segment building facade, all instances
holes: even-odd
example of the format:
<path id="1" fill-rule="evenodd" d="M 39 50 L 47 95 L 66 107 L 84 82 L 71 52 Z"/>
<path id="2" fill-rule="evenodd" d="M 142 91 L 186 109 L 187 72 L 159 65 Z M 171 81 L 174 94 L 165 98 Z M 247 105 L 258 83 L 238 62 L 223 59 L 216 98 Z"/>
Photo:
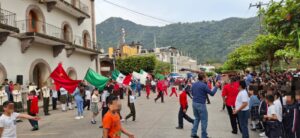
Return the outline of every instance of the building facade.
<path id="1" fill-rule="evenodd" d="M 50 74 L 61 61 L 71 79 L 83 79 L 88 68 L 91 68 L 99 72 L 100 64 L 98 56 L 100 54 L 97 41 L 96 40 L 94 2 L 94 0 L 1 0 L 0 15 L 0 84 L 6 78 L 15 82 L 22 83 L 26 85 L 30 83 L 34 83 L 39 86 L 44 82 L 51 83 Z"/>

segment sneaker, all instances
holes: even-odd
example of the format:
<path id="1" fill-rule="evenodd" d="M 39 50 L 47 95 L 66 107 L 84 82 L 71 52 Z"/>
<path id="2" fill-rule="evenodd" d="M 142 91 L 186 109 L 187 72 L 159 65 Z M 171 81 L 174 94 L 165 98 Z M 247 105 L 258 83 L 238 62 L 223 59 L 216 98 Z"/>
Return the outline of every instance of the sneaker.
<path id="1" fill-rule="evenodd" d="M 102 124 L 100 127 L 99 125 L 99 128 L 103 128 Z"/>
<path id="2" fill-rule="evenodd" d="M 183 127 L 178 127 L 180 126 L 176 127 L 176 129 L 183 129 Z"/>
<path id="3" fill-rule="evenodd" d="M 121 122 L 124 122 L 125 120 L 126 119 L 121 119 Z"/>
<path id="4" fill-rule="evenodd" d="M 96 124 L 96 121 L 91 121 L 91 124 Z"/>
<path id="5" fill-rule="evenodd" d="M 196 135 L 193 135 L 190 137 L 195 138 L 200 138 L 200 137 Z"/>
<path id="6" fill-rule="evenodd" d="M 266 137 L 265 132 L 261 133 L 258 135 L 261 137 Z"/>
<path id="7" fill-rule="evenodd" d="M 80 119 L 83 119 L 84 117 L 85 116 L 80 116 Z"/>
<path id="8" fill-rule="evenodd" d="M 239 132 L 235 131 L 232 131 L 232 134 L 237 134 Z"/>
<path id="9" fill-rule="evenodd" d="M 74 118 L 78 120 L 80 119 L 80 116 L 78 116 L 76 117 Z"/>
<path id="10" fill-rule="evenodd" d="M 35 127 L 30 131 L 35 131 L 40 130 L 36 127 Z"/>

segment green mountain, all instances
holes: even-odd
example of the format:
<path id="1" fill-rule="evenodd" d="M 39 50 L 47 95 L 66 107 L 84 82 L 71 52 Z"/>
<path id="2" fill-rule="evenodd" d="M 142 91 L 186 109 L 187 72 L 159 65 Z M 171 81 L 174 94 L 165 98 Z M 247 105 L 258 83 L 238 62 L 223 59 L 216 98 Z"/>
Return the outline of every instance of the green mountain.
<path id="1" fill-rule="evenodd" d="M 195 58 L 198 58 L 198 62 L 202 63 L 209 62 L 224 62 L 228 53 L 242 44 L 251 43 L 259 33 L 259 22 L 257 17 L 242 19 L 244 18 L 230 18 L 219 21 L 207 21 L 191 23 L 178 23 L 167 25 L 162 27 L 152 26 L 145 26 L 134 23 L 130 21 L 119 18 L 112 17 L 101 23 L 96 26 L 97 32 L 97 40 L 100 41 L 102 47 L 105 48 L 118 45 L 122 26 L 126 31 L 126 42 L 138 41 L 141 42 L 144 48 L 154 48 L 154 34 L 156 37 L 157 47 L 172 46 L 181 50 Z"/>

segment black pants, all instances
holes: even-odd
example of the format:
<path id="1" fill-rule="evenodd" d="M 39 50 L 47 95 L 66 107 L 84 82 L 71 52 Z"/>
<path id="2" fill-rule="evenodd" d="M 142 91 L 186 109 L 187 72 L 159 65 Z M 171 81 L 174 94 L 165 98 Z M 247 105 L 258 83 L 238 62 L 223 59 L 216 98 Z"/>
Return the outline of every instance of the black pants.
<path id="1" fill-rule="evenodd" d="M 55 110 L 57 109 L 57 98 L 52 97 L 52 109 Z"/>
<path id="2" fill-rule="evenodd" d="M 29 121 L 32 127 L 34 128 L 38 128 L 39 126 L 38 125 L 38 121 L 29 119 Z M 29 113 L 31 114 L 28 115 L 35 116 L 37 115 L 35 114 Z"/>
<path id="3" fill-rule="evenodd" d="M 131 103 L 129 104 L 130 112 L 126 117 L 126 120 L 130 118 L 131 117 L 133 117 L 133 121 L 135 121 L 136 116 L 135 107 L 134 103 Z"/>
<path id="4" fill-rule="evenodd" d="M 23 107 L 22 102 L 14 102 L 15 111 L 18 112 L 22 112 L 23 111 Z"/>
<path id="5" fill-rule="evenodd" d="M 187 115 L 187 114 L 183 112 L 183 108 L 181 106 L 179 110 L 178 119 L 179 127 L 182 127 L 183 129 L 183 118 L 189 122 L 193 124 L 194 122 L 194 120 Z"/>
<path id="6" fill-rule="evenodd" d="M 83 109 L 85 109 L 87 106 L 87 110 L 90 110 L 90 100 L 85 100 Z"/>
<path id="7" fill-rule="evenodd" d="M 102 110 L 102 119 L 103 119 L 105 114 L 106 114 L 109 109 L 108 107 L 103 107 Z"/>
<path id="8" fill-rule="evenodd" d="M 238 123 L 238 119 L 237 115 L 235 115 L 233 114 L 233 110 L 231 106 L 227 106 L 226 104 L 226 106 L 230 120 L 231 125 L 233 133 L 234 132 L 238 132 L 238 128 L 237 127 Z M 241 131 L 240 124 L 239 126 L 239 127 Z"/>
<path id="9" fill-rule="evenodd" d="M 49 114 L 49 97 L 45 98 L 44 96 L 43 101 L 43 107 L 45 115 L 48 114 Z"/>
<path id="10" fill-rule="evenodd" d="M 208 104 L 210 104 L 210 100 L 208 94 L 206 95 L 207 103 Z"/>
<path id="11" fill-rule="evenodd" d="M 157 97 L 155 99 L 156 102 L 160 97 L 161 99 L 162 104 L 164 101 L 164 95 L 163 91 L 159 91 L 159 93 Z"/>

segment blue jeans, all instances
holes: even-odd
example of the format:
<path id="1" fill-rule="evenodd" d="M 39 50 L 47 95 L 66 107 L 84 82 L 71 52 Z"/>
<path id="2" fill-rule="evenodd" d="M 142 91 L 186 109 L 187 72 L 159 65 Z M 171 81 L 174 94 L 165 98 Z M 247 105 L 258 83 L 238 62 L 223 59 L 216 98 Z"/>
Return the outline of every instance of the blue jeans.
<path id="1" fill-rule="evenodd" d="M 83 116 L 83 101 L 79 100 L 76 100 L 77 109 L 78 113 L 78 116 Z"/>
<path id="2" fill-rule="evenodd" d="M 245 111 L 242 111 L 238 112 L 238 117 L 242 133 L 242 138 L 249 138 L 248 124 L 249 114 L 249 110 Z"/>
<path id="3" fill-rule="evenodd" d="M 198 127 L 201 120 L 201 137 L 203 138 L 207 138 L 207 130 L 208 118 L 208 114 L 206 106 L 206 104 L 202 104 L 193 102 L 193 110 L 195 118 L 192 130 L 192 136 L 196 136 L 197 135 Z"/>

